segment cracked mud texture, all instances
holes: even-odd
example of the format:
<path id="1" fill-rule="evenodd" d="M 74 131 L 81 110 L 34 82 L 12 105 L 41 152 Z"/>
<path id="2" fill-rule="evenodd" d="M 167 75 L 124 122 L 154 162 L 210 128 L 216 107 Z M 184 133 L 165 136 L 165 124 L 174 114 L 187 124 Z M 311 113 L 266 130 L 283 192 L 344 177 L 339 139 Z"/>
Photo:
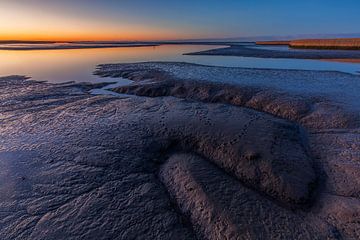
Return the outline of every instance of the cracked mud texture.
<path id="1" fill-rule="evenodd" d="M 358 113 L 352 104 L 348 107 L 324 98 L 298 94 L 288 91 L 245 84 L 216 84 L 210 77 L 207 82 L 193 77 L 205 70 L 199 65 L 150 63 L 138 64 L 103 65 L 97 73 L 104 76 L 124 77 L 137 81 L 132 85 L 116 89 L 120 93 L 133 94 L 120 96 L 95 96 L 86 92 L 95 87 L 90 84 L 53 84 L 31 81 L 15 76 L 0 79 L 0 239 L 356 239 L 360 237 L 360 136 L 357 119 Z M 195 80 L 193 84 L 182 78 L 184 74 Z M 322 77 L 320 73 L 311 73 L 314 79 Z M 327 118 L 334 119 L 335 124 L 327 125 Z M 213 68 L 219 76 L 224 69 Z M 228 69 L 234 72 L 251 70 Z M 343 75 L 350 81 L 352 76 Z M 280 71 L 272 74 L 279 77 Z M 303 76 L 309 74 L 298 72 Z"/>
<path id="2" fill-rule="evenodd" d="M 188 53 L 187 55 L 209 55 L 232 56 L 252 57 L 263 58 L 279 58 L 302 59 L 360 59 L 360 50 L 333 50 L 329 51 L 309 49 L 291 49 L 287 51 L 264 49 L 253 47 L 244 46 L 238 45 L 231 45 L 231 46 L 224 48 L 215 49 L 192 53 Z"/>

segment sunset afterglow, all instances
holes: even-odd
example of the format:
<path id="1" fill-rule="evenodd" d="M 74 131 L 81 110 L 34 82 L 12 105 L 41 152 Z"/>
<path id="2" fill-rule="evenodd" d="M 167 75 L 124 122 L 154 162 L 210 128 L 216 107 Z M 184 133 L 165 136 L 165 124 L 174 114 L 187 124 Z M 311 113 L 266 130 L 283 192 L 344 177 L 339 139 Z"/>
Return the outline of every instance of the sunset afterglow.
<path id="1" fill-rule="evenodd" d="M 243 239 L 247 240 L 314 239 L 360 239 L 360 26 L 360 0 L 307 0 L 303 1 L 271 0 L 0 0 L 0 240 L 104 240 L 200 240 Z"/>
<path id="2" fill-rule="evenodd" d="M 0 1 L 0 40 L 50 40 L 65 41 L 88 40 L 149 40 L 170 39 L 193 38 L 209 37 L 210 35 L 203 32 L 199 33 L 192 26 L 184 24 L 181 29 L 174 29 L 161 23 L 157 24 L 144 18 L 135 19 L 136 12 L 131 13 L 136 9 L 123 10 L 125 15 L 121 12 L 121 4 L 117 7 L 120 11 L 111 16 L 102 13 L 102 9 L 95 9 L 84 7 L 81 9 L 77 9 L 77 3 L 72 4 L 68 1 L 5 1 Z M 85 1 L 91 5 L 93 1 Z"/>
<path id="3" fill-rule="evenodd" d="M 357 11 L 359 3 L 353 0 L 339 1 L 313 1 L 300 4 L 282 0 L 272 1 L 213 1 L 169 1 L 159 0 L 155 1 L 135 0 L 113 1 L 87 0 L 71 1 L 67 0 L 61 1 L 50 0 L 46 1 L 38 0 L 1 0 L 0 5 L 0 40 L 56 40 L 60 41 L 79 40 L 152 40 L 185 39 L 216 38 L 232 38 L 248 36 L 283 35 L 298 34 L 351 33 L 358 32 L 358 23 L 360 19 Z M 328 11 L 319 11 L 326 5 Z M 256 12 L 258 17 L 253 17 Z"/>

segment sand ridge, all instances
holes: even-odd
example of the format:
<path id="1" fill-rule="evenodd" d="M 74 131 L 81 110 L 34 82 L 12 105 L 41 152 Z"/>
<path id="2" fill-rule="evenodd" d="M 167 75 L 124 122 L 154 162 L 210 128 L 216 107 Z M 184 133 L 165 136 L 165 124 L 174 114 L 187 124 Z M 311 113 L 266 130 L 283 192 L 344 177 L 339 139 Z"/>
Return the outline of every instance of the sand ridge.
<path id="1" fill-rule="evenodd" d="M 236 86 L 230 91 L 229 85 L 220 85 L 209 82 L 184 82 L 159 68 L 159 64 L 148 65 L 113 65 L 98 69 L 98 74 L 127 77 L 138 82 L 115 90 L 127 94 L 120 97 L 91 95 L 86 92 L 95 87 L 90 84 L 51 84 L 27 80 L 18 76 L 0 78 L 1 115 L 0 174 L 1 209 L 0 234 L 1 239 L 128 239 L 132 238 L 151 239 L 250 239 L 257 238 L 276 239 L 280 238 L 303 239 L 350 239 L 359 237 L 358 226 L 360 207 L 358 181 L 360 174 L 359 159 L 360 141 L 356 115 L 339 113 L 343 109 L 329 106 L 302 123 L 304 117 L 313 114 L 314 99 L 303 96 L 283 95 L 261 87 Z M 337 121 L 329 128 L 316 122 L 326 122 L 323 112 Z M 185 66 L 189 75 L 193 70 L 192 66 Z"/>

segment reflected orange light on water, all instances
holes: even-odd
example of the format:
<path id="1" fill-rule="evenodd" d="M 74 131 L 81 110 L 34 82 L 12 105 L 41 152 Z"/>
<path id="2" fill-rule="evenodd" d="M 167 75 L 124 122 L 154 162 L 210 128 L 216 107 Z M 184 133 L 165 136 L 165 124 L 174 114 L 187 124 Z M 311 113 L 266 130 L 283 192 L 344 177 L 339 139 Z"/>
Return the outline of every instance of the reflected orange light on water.
<path id="1" fill-rule="evenodd" d="M 129 47 L 111 48 L 89 49 L 53 50 L 32 50 L 22 51 L 0 50 L 0 76 L 11 75 L 27 75 L 36 80 L 48 80 L 54 82 L 61 82 L 65 80 L 84 81 L 91 81 L 93 78 L 92 73 L 98 64 L 113 63 L 121 63 L 145 61 L 172 60 L 177 56 L 181 58 L 182 54 L 188 52 L 192 52 L 210 49 L 212 47 L 206 46 L 183 45 L 164 45 L 155 47 Z"/>

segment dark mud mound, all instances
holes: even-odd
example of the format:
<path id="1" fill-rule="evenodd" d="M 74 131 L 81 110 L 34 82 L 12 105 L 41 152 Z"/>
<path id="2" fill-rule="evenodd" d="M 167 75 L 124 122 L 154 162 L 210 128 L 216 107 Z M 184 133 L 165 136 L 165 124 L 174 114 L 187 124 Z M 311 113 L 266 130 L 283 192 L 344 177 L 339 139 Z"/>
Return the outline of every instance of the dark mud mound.
<path id="1" fill-rule="evenodd" d="M 181 210 L 189 218 L 195 229 L 204 239 L 299 239 L 322 239 L 327 237 L 329 233 L 322 226 L 316 225 L 312 225 L 312 220 L 303 213 L 292 213 L 279 206 L 274 205 L 271 201 L 260 194 L 247 188 L 240 184 L 234 179 L 223 173 L 221 169 L 216 167 L 205 160 L 197 156 L 188 154 L 177 154 L 170 157 L 166 164 L 162 166 L 160 173 L 162 181 L 169 190 L 170 194 Z M 288 225 L 286 221 L 293 223 Z"/>
<path id="2" fill-rule="evenodd" d="M 337 175 L 328 185 L 323 179 L 324 171 L 329 174 L 335 169 L 323 151 L 320 138 L 316 138 L 318 149 L 315 153 L 307 141 L 307 136 L 299 125 L 261 112 L 227 104 L 197 102 L 171 97 L 158 97 L 154 98 L 133 96 L 122 99 L 110 96 L 94 96 L 84 92 L 95 86 L 80 84 L 75 85 L 69 84 L 57 85 L 28 81 L 20 77 L 0 78 L 0 239 L 7 239 L 239 239 L 285 239 L 334 239 L 359 237 L 358 225 L 360 209 L 355 187 L 340 197 L 335 187 L 350 174 Z M 352 158 L 354 170 L 351 176 L 358 179 L 356 158 Z M 356 154 L 356 143 L 352 153 Z M 337 166 L 345 166 L 337 161 Z"/>
<path id="3" fill-rule="evenodd" d="M 307 90 L 304 90 L 302 94 L 296 93 L 291 94 L 285 91 L 262 86 L 254 86 L 248 83 L 252 78 L 257 79 L 256 75 L 265 74 L 264 79 L 269 78 L 269 81 L 276 81 L 285 77 L 295 77 L 302 81 L 314 82 L 315 76 L 309 71 L 289 71 L 289 76 L 286 76 L 285 70 L 264 70 L 232 69 L 217 67 L 210 67 L 181 63 L 155 63 L 101 65 L 96 74 L 106 77 L 121 77 L 130 79 L 136 81 L 134 85 L 125 86 L 114 89 L 116 92 L 141 96 L 155 97 L 166 96 L 173 96 L 186 99 L 214 103 L 223 103 L 250 108 L 272 114 L 301 124 L 312 129 L 328 128 L 356 128 L 360 126 L 360 116 L 359 112 L 349 111 L 341 105 L 334 103 L 323 97 L 306 95 Z M 203 72 L 203 68 L 209 69 L 217 76 L 223 76 L 224 79 L 231 78 L 239 79 L 238 84 L 233 84 L 198 80 L 201 76 Z M 328 81 L 331 74 L 327 73 L 317 73 L 323 77 L 319 77 L 319 81 Z M 339 74 L 338 78 L 341 79 L 345 76 L 351 78 L 345 74 Z M 360 81 L 360 78 L 354 76 L 354 80 Z M 209 80 L 213 77 L 210 73 Z M 324 76 L 326 80 L 322 79 Z"/>
<path id="4" fill-rule="evenodd" d="M 221 85 L 212 83 L 194 82 L 169 81 L 143 84 L 120 87 L 113 90 L 119 93 L 150 97 L 171 96 L 193 100 L 214 103 L 225 103 L 237 106 L 242 106 L 270 113 L 283 118 L 299 122 L 305 126 L 316 129 L 321 128 L 345 128 L 357 126 L 359 120 L 356 114 L 349 113 L 338 107 L 327 103 L 314 101 L 298 96 L 290 96 L 281 92 L 248 87 L 240 87 L 228 85 Z"/>
<path id="5" fill-rule="evenodd" d="M 246 109 L 230 107 L 223 105 L 215 105 L 205 109 L 199 104 L 192 104 L 193 109 L 183 109 L 173 106 L 172 112 L 164 114 L 161 118 L 159 126 L 155 123 L 150 124 L 156 127 L 153 134 L 170 142 L 162 151 L 169 151 L 173 150 L 194 152 L 208 159 L 229 174 L 248 186 L 266 194 L 278 201 L 293 207 L 297 204 L 304 204 L 308 202 L 316 182 L 315 174 L 312 161 L 307 151 L 303 133 L 298 126 L 265 114 Z"/>

